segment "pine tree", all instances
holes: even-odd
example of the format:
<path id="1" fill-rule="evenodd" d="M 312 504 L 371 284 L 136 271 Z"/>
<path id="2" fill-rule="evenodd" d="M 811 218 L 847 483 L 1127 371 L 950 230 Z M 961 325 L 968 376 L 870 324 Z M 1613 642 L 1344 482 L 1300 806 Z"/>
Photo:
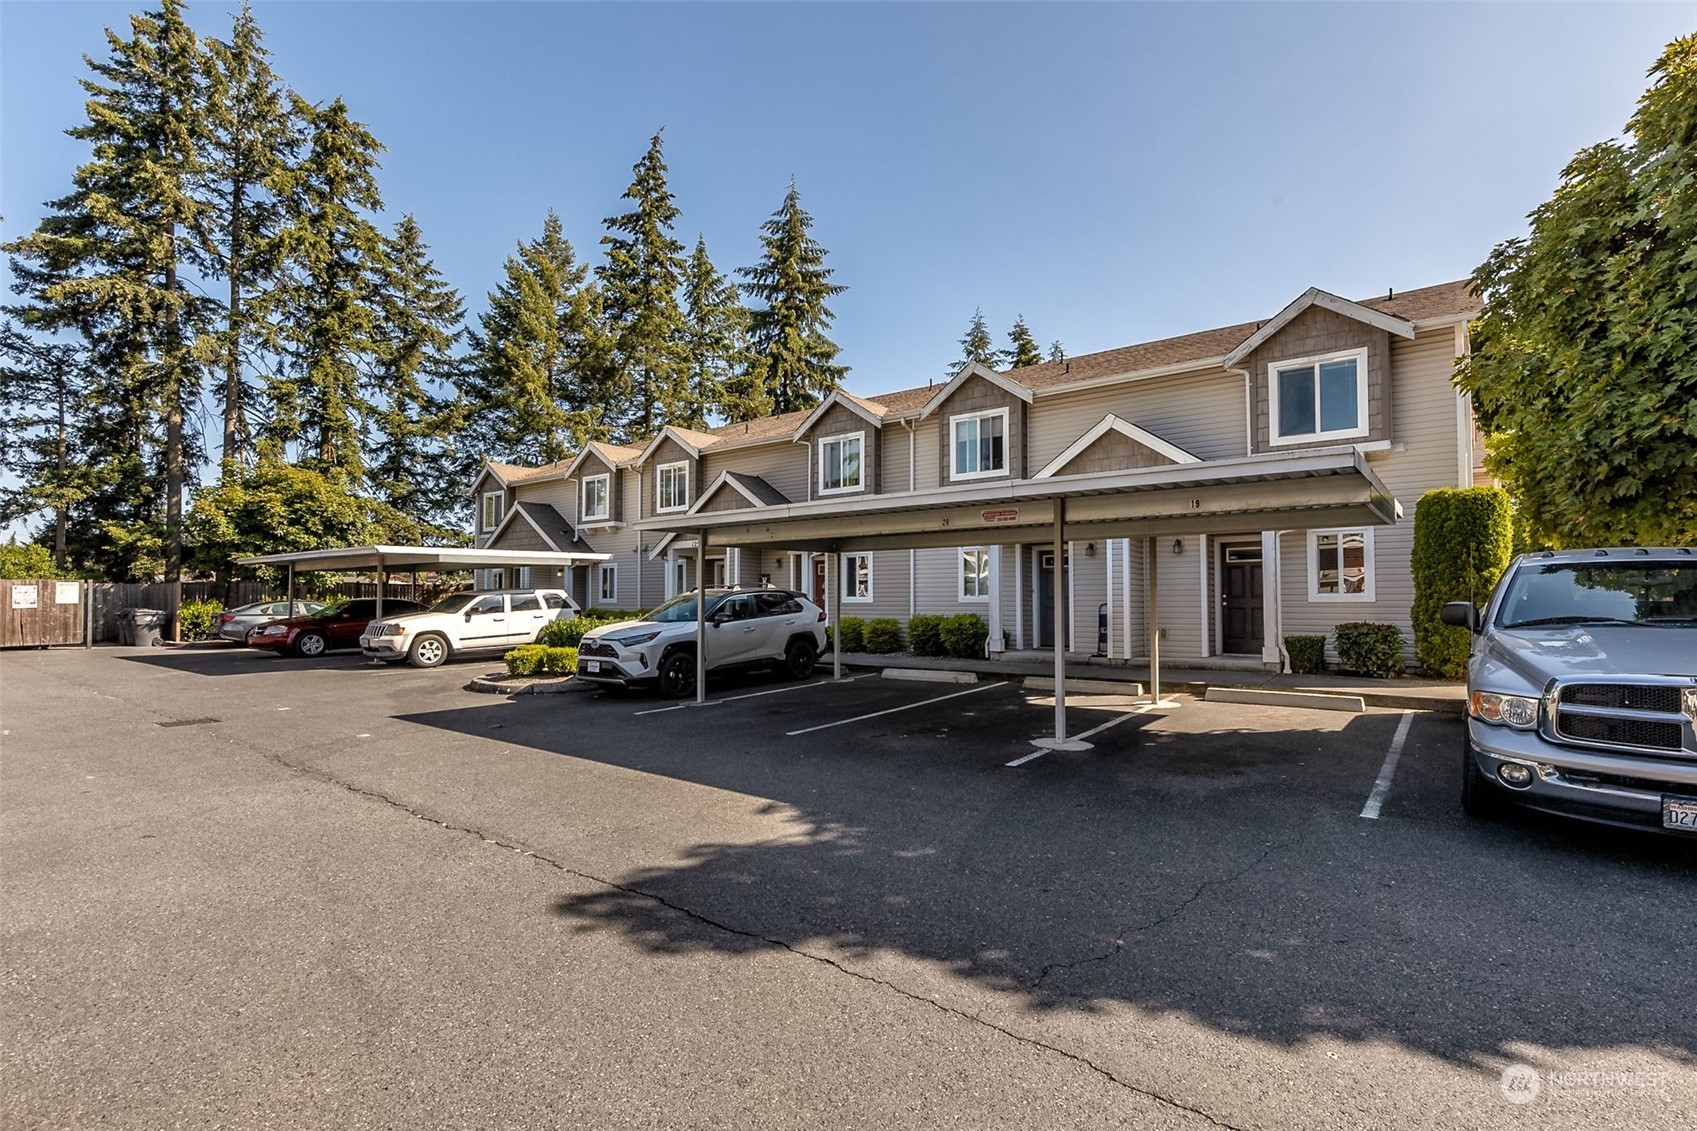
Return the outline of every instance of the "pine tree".
<path id="1" fill-rule="evenodd" d="M 994 348 L 993 339 L 980 308 L 976 310 L 965 334 L 959 342 L 962 349 L 962 357 L 951 364 L 947 369 L 947 376 L 952 378 L 974 363 L 993 368 L 1000 359 L 1000 353 Z"/>
<path id="2" fill-rule="evenodd" d="M 829 281 L 833 271 L 825 266 L 826 251 L 811 235 L 812 217 L 799 205 L 799 193 L 793 179 L 782 205 L 763 225 L 761 263 L 738 271 L 748 282 L 748 294 L 764 305 L 750 312 L 750 334 L 756 384 L 776 414 L 811 408 L 840 385 L 849 368 L 834 363 L 840 348 L 825 335 L 834 317 L 825 302 L 847 288 Z"/>
<path id="3" fill-rule="evenodd" d="M 476 453 L 507 462 L 538 464 L 564 459 L 590 440 L 608 437 L 607 408 L 611 393 L 608 337 L 600 329 L 600 294 L 587 277 L 587 267 L 578 263 L 557 215 L 550 211 L 539 239 L 519 245 L 517 253 L 506 260 L 504 282 L 488 295 L 487 307 L 471 337 L 472 350 L 461 385 L 468 432 Z"/>
<path id="4" fill-rule="evenodd" d="M 404 215 L 386 242 L 375 284 L 377 314 L 373 371 L 374 403 L 367 446 L 371 456 L 366 483 L 378 498 L 402 513 L 432 524 L 450 520 L 462 507 L 463 486 L 472 470 L 456 457 L 451 443 L 458 416 L 451 394 L 451 381 L 456 375 L 455 345 L 462 334 L 463 305 L 458 294 L 441 276 L 430 257 L 419 226 L 411 215 Z"/>
<path id="5" fill-rule="evenodd" d="M 375 176 L 381 146 L 363 125 L 351 119 L 340 98 L 320 108 L 296 98 L 293 112 L 309 126 L 309 142 L 300 163 L 281 177 L 284 222 L 278 244 L 285 276 L 270 304 L 277 318 L 283 365 L 281 374 L 270 382 L 275 414 L 266 431 L 274 443 L 295 446 L 301 463 L 355 485 L 363 478 L 362 423 L 372 409 L 362 381 L 362 365 L 376 349 L 376 316 L 373 280 L 382 273 L 383 237 L 370 217 L 383 207 Z"/>
<path id="6" fill-rule="evenodd" d="M 10 319 L 0 322 L 0 465 L 14 480 L 0 490 L 0 524 L 49 512 L 54 564 L 61 572 L 68 568 L 71 509 L 88 494 L 91 483 L 86 461 L 89 454 L 82 443 L 88 406 L 84 393 L 89 384 L 83 348 L 74 343 L 36 338 Z"/>
<path id="7" fill-rule="evenodd" d="M 1021 314 L 1008 334 L 1009 348 L 1002 353 L 1002 359 L 1008 368 L 1014 369 L 1041 364 L 1044 358 Z"/>
<path id="8" fill-rule="evenodd" d="M 633 168 L 633 180 L 621 198 L 635 203 L 631 211 L 604 220 L 609 233 L 601 238 L 607 260 L 597 272 L 604 304 L 604 323 L 611 339 L 613 364 L 626 388 L 626 404 L 616 427 L 621 438 L 646 438 L 663 425 L 686 415 L 688 365 L 684 342 L 684 320 L 677 296 L 685 271 L 682 245 L 672 234 L 679 211 L 668 188 L 660 133 L 655 133 L 644 156 Z"/>
<path id="9" fill-rule="evenodd" d="M 252 10 L 246 4 L 235 20 L 229 42 L 208 39 L 203 64 L 205 77 L 206 159 L 200 194 L 207 203 L 198 257 L 205 275 L 226 282 L 222 331 L 209 336 L 212 367 L 222 413 L 222 460 L 240 462 L 252 458 L 252 402 L 257 394 L 245 374 L 254 347 L 275 341 L 273 328 L 255 315 L 269 305 L 266 292 L 274 285 L 281 206 L 273 191 L 302 139 L 284 90 L 273 70 Z"/>
<path id="10" fill-rule="evenodd" d="M 748 312 L 741 302 L 738 288 L 717 271 L 709 258 L 704 238 L 700 237 L 686 267 L 683 290 L 685 305 L 685 340 L 688 369 L 688 383 L 684 409 L 674 422 L 690 428 L 706 428 L 712 415 L 733 422 L 765 415 L 770 409 L 759 399 L 759 390 L 748 388 Z"/>
<path id="11" fill-rule="evenodd" d="M 1067 358 L 1061 341 L 1059 339 L 1052 341 L 1047 358 L 1048 362 L 1064 362 Z"/>

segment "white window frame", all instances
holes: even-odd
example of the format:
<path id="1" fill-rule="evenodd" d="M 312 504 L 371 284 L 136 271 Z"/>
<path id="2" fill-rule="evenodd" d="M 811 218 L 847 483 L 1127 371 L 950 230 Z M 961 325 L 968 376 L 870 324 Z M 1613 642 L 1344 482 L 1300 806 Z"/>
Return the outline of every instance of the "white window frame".
<path id="1" fill-rule="evenodd" d="M 846 604 L 869 604 L 873 602 L 873 554 L 870 552 L 842 553 L 839 580 L 841 601 Z M 851 564 L 865 559 L 866 584 L 866 594 L 862 596 L 857 595 L 850 583 L 851 576 L 858 582 L 859 567 Z"/>
<path id="2" fill-rule="evenodd" d="M 1369 350 L 1364 347 L 1308 357 L 1288 359 L 1267 363 L 1267 380 L 1269 395 L 1269 446 L 1284 446 L 1365 437 L 1369 434 L 1368 375 Z M 1356 427 L 1320 431 L 1321 411 L 1318 368 L 1321 364 L 1351 359 L 1356 361 L 1356 391 L 1358 415 Z M 1280 434 L 1280 371 L 1311 367 L 1315 372 L 1315 432 L 1285 437 Z"/>
<path id="3" fill-rule="evenodd" d="M 1011 446 L 1010 410 L 1006 407 L 994 409 L 951 415 L 948 419 L 947 439 L 948 443 L 948 464 L 950 481 L 966 481 L 1011 475 L 1010 467 L 1012 454 Z M 958 472 L 956 429 L 960 423 L 970 420 L 978 421 L 998 417 L 1002 420 L 1004 465 L 1000 468 L 968 472 Z"/>
<path id="4" fill-rule="evenodd" d="M 517 567 L 517 579 L 515 588 L 522 589 L 527 589 L 532 588 L 532 583 L 531 576 L 532 572 L 531 567 Z"/>
<path id="5" fill-rule="evenodd" d="M 482 522 L 482 532 L 491 534 L 498 528 L 504 516 L 504 492 L 484 492 L 480 512 Z"/>
<path id="6" fill-rule="evenodd" d="M 582 480 L 581 508 L 580 523 L 600 522 L 611 520 L 611 476 L 609 472 L 598 475 L 588 476 Z M 589 509 L 589 487 L 595 483 L 603 484 L 603 507 L 598 513 L 591 513 Z"/>
<path id="7" fill-rule="evenodd" d="M 506 589 L 506 572 L 504 568 L 496 568 L 487 571 L 488 589 L 492 591 L 500 591 Z"/>
<path id="8" fill-rule="evenodd" d="M 1307 531 L 1308 601 L 1316 603 L 1370 603 L 1376 601 L 1376 573 L 1374 539 L 1374 527 L 1350 527 L 1345 528 L 1311 529 Z M 1364 574 L 1362 591 L 1355 593 L 1346 592 L 1328 593 L 1320 591 L 1320 571 L 1318 559 L 1318 541 L 1323 536 L 1339 536 L 1339 558 L 1340 588 L 1342 583 L 1342 536 L 1357 534 L 1363 537 L 1363 558 Z"/>
<path id="9" fill-rule="evenodd" d="M 816 493 L 820 495 L 832 495 L 861 492 L 865 489 L 866 477 L 866 454 L 865 431 L 859 431 L 822 437 L 817 442 L 818 454 L 816 462 L 817 466 Z M 826 488 L 826 448 L 835 444 L 840 454 L 843 445 L 854 442 L 858 448 L 859 458 L 857 482 L 852 485 L 833 488 Z"/>
<path id="10" fill-rule="evenodd" d="M 599 567 L 598 574 L 598 603 L 607 603 L 616 602 L 618 598 L 618 583 L 617 579 L 618 569 L 615 563 L 602 562 Z"/>
<path id="11" fill-rule="evenodd" d="M 655 507 L 656 513 L 672 513 L 684 510 L 689 506 L 690 485 L 689 480 L 689 462 L 685 460 L 659 464 L 656 469 L 656 484 Z M 663 504 L 667 471 L 681 471 L 683 501 L 669 506 Z"/>
<path id="12" fill-rule="evenodd" d="M 969 547 L 960 547 L 960 554 L 957 559 L 958 585 L 958 600 L 963 603 L 988 603 L 990 599 L 990 551 L 988 547 Z M 968 592 L 968 579 L 970 575 L 975 582 L 981 577 L 983 581 L 983 592 L 975 595 Z M 968 567 L 969 555 L 978 555 L 981 572 L 969 574 Z"/>

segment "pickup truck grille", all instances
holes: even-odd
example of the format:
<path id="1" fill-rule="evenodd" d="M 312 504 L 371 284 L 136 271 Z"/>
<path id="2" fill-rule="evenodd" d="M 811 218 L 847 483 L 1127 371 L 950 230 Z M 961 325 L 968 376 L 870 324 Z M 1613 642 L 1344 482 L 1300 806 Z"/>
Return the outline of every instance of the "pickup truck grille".
<path id="1" fill-rule="evenodd" d="M 616 657 L 616 651 L 611 645 L 595 641 L 585 641 L 580 644 L 579 657 L 589 656 L 600 657 Z"/>
<path id="2" fill-rule="evenodd" d="M 1588 682 L 1563 685 L 1555 692 L 1554 738 L 1583 745 L 1697 756 L 1697 749 L 1686 749 L 1686 736 L 1692 720 L 1683 712 L 1682 686 L 1668 683 L 1607 683 Z"/>

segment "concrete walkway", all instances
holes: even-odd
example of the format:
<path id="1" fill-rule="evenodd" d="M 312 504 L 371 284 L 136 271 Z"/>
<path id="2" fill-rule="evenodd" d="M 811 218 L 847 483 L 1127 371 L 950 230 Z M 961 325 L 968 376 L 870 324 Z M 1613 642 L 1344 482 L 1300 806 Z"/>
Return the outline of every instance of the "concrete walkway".
<path id="1" fill-rule="evenodd" d="M 1251 670 L 1203 670 L 1161 666 L 1161 691 L 1203 695 L 1209 687 L 1302 691 L 1359 695 L 1368 707 L 1425 710 L 1459 715 L 1465 713 L 1466 695 L 1464 682 L 1411 678 L 1377 679 L 1330 674 L 1298 675 Z M 860 669 L 902 668 L 969 672 L 996 677 L 1053 677 L 1053 660 L 971 660 L 919 657 L 903 654 L 844 653 L 843 666 Z M 1086 656 L 1068 656 L 1067 678 L 1149 683 L 1147 664 L 1115 665 L 1086 662 Z M 820 661 L 822 666 L 831 663 L 828 652 Z"/>

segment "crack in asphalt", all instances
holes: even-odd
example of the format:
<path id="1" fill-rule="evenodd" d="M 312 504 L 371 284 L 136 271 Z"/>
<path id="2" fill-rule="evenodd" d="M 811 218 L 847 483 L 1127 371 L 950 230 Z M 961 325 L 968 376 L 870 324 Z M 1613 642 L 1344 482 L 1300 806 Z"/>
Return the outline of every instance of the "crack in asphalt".
<path id="1" fill-rule="evenodd" d="M 1072 970 L 1082 966 L 1107 962 L 1124 951 L 1127 937 L 1147 933 L 1172 921 L 1198 901 L 1211 889 L 1233 883 L 1259 868 L 1273 853 L 1297 846 L 1303 838 L 1299 837 L 1289 841 L 1270 843 L 1249 863 L 1226 875 L 1203 880 L 1189 896 L 1164 913 L 1146 923 L 1135 925 L 1117 933 L 1106 950 L 1101 953 L 1065 961 L 1046 964 L 1029 988 L 1034 991 L 1043 990 L 1045 981 L 1054 973 Z"/>
<path id="2" fill-rule="evenodd" d="M 758 942 L 824 966 L 849 977 L 875 985 L 958 1020 L 983 1027 L 1027 1047 L 1061 1057 L 1097 1075 L 1114 1086 L 1164 1107 L 1206 1120 L 1209 1124 L 1230 1131 L 1244 1130 L 1205 1111 L 1126 1080 L 1089 1057 L 1014 1030 L 883 979 L 848 967 L 826 955 L 815 953 L 775 937 L 727 924 L 661 895 L 580 870 L 550 856 L 480 829 L 456 824 L 428 814 L 382 792 L 352 784 L 318 768 L 297 764 L 271 752 L 260 751 L 263 758 L 287 769 L 361 797 L 374 800 L 444 830 L 475 837 L 486 844 L 514 852 L 569 876 L 653 903 L 717 931 Z M 1204 883 L 1190 899 L 1155 924 L 1175 915 L 1213 884 L 1227 882 L 1236 876 Z M 1242 872 L 1247 872 L 1279 846 L 1272 846 Z"/>

